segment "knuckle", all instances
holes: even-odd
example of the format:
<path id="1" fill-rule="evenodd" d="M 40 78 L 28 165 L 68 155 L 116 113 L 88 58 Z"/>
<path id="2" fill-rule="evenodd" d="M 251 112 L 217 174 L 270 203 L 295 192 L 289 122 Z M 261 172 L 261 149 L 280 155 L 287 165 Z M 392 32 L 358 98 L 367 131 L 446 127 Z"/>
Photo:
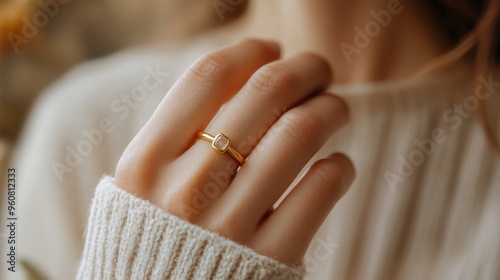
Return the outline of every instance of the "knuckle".
<path id="1" fill-rule="evenodd" d="M 225 76 L 228 68 L 229 62 L 222 54 L 216 52 L 212 52 L 205 55 L 199 59 L 192 65 L 188 69 L 188 73 L 193 75 L 198 78 L 200 78 L 207 82 L 216 82 Z"/>
<path id="2" fill-rule="evenodd" d="M 252 89 L 252 94 L 256 94 L 260 97 L 264 94 L 266 98 L 276 99 L 276 97 L 297 85 L 298 79 L 297 75 L 290 70 L 278 64 L 269 64 L 258 69 L 250 79 L 249 84 L 253 90 Z"/>
<path id="3" fill-rule="evenodd" d="M 320 142 L 320 137 L 322 133 L 321 120 L 313 113 L 308 110 L 302 109 L 296 109 L 286 112 L 281 119 L 281 130 L 290 140 L 295 141 L 302 145 L 311 146 L 315 148 L 319 148 Z"/>

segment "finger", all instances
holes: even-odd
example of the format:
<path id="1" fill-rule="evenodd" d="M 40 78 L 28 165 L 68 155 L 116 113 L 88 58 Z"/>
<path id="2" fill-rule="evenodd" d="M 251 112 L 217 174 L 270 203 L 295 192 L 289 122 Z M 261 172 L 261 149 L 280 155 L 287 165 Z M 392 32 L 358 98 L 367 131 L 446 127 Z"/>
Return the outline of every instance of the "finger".
<path id="1" fill-rule="evenodd" d="M 217 116 L 206 130 L 214 136 L 219 133 L 227 135 L 231 140 L 231 146 L 245 157 L 249 154 L 268 130 L 282 115 L 286 110 L 281 108 L 293 107 L 302 100 L 316 93 L 318 89 L 326 87 L 330 83 L 331 75 L 328 65 L 322 58 L 312 54 L 305 53 L 286 60 L 272 62 L 259 69 L 235 97 L 229 101 L 222 111 Z M 195 184 L 200 188 L 214 180 L 214 174 L 218 174 L 234 167 L 235 159 L 230 155 L 223 155 L 213 151 L 209 143 L 205 141 L 197 141 L 179 160 L 180 164 L 190 167 L 181 175 L 185 177 L 183 181 L 193 178 L 205 178 L 204 182 Z M 230 181 L 229 176 L 223 176 L 226 186 Z"/>
<path id="2" fill-rule="evenodd" d="M 347 190 L 353 181 L 355 172 L 352 162 L 343 154 L 334 154 L 313 164 L 309 170 L 274 212 L 263 222 L 258 230 L 256 239 L 261 247 L 276 253 L 280 260 L 290 263 L 300 263 L 316 233 L 334 206 Z"/>
<path id="3" fill-rule="evenodd" d="M 234 45 L 211 52 L 204 56 L 193 64 L 179 79 L 165 97 L 153 115 L 134 141 L 138 143 L 137 148 L 143 148 L 153 154 L 159 154 L 164 157 L 171 156 L 176 156 L 185 151 L 192 140 L 196 132 L 206 127 L 223 103 L 233 96 L 259 67 L 269 62 L 279 58 L 279 47 L 274 43 L 253 39 L 249 39 Z"/>
<path id="4" fill-rule="evenodd" d="M 330 68 L 327 62 L 319 56 L 309 53 L 303 53 L 289 59 L 272 62 L 262 67 L 256 71 L 242 89 L 227 105 L 206 130 L 214 132 L 224 131 L 231 134 L 235 147 L 244 157 L 248 156 L 258 142 L 272 125 L 289 109 L 301 101 L 324 89 L 330 84 L 332 75 Z"/>
<path id="5" fill-rule="evenodd" d="M 277 201 L 310 159 L 324 144 L 331 135 L 348 121 L 348 109 L 346 103 L 336 96 L 329 94 L 323 94 L 313 98 L 285 113 L 281 119 L 273 126 L 254 150 L 233 181 L 234 187 L 230 188 L 223 199 L 238 201 L 240 209 L 252 209 L 252 212 L 246 211 L 247 218 L 258 221 L 267 210 L 271 206 Z"/>
<path id="6" fill-rule="evenodd" d="M 249 155 L 258 142 L 273 124 L 291 107 L 314 93 L 319 89 L 326 87 L 330 83 L 331 73 L 327 63 L 321 58 L 312 54 L 305 53 L 289 59 L 270 63 L 260 68 L 249 80 L 241 90 L 225 107 L 216 117 L 206 130 L 214 135 L 218 133 L 223 133 L 231 138 L 233 148 L 245 157 Z M 233 159 L 229 156 L 223 157 L 207 148 L 207 143 L 198 140 L 188 152 L 193 156 L 185 156 L 191 163 L 193 157 L 203 158 L 206 164 L 213 166 L 218 163 L 225 163 Z"/>

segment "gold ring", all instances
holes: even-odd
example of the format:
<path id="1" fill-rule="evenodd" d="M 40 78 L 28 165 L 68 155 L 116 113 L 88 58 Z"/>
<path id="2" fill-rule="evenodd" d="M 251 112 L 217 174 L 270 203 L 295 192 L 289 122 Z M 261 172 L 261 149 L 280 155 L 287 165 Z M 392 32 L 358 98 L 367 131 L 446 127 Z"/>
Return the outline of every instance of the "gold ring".
<path id="1" fill-rule="evenodd" d="M 221 154 L 225 153 L 226 151 L 233 157 L 237 160 L 240 165 L 240 166 L 244 164 L 245 160 L 245 158 L 236 150 L 230 146 L 231 142 L 231 140 L 225 135 L 221 133 L 217 134 L 215 137 L 207 133 L 203 132 L 198 132 L 197 134 L 197 138 L 211 142 L 212 146 L 212 148 Z"/>

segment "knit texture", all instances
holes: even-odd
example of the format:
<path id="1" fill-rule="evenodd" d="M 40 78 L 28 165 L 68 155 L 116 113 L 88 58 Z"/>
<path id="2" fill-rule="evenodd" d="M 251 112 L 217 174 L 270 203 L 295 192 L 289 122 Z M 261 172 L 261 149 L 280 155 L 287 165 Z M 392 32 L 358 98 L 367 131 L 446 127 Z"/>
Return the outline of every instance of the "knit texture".
<path id="1" fill-rule="evenodd" d="M 115 185 L 112 177 L 103 177 L 96 190 L 87 227 L 85 248 L 77 279 L 198 279 L 304 279 L 305 272 L 303 268 L 286 265 L 209 231 L 203 229 L 168 213 L 154 205 L 130 194 Z"/>

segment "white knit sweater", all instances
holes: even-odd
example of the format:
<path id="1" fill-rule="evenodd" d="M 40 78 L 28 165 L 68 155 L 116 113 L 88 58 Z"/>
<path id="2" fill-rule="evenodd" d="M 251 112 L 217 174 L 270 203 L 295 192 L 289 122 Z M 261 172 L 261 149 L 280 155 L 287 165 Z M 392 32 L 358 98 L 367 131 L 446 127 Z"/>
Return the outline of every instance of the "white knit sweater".
<path id="1" fill-rule="evenodd" d="M 351 110 L 351 122 L 330 139 L 310 163 L 337 150 L 346 153 L 355 165 L 357 176 L 350 190 L 330 214 L 314 239 L 304 260 L 308 279 L 428 280 L 485 280 L 500 279 L 500 158 L 489 146 L 477 115 L 478 110 L 473 99 L 476 79 L 469 79 L 470 73 L 460 69 L 446 74 L 403 81 L 377 83 L 344 87 L 335 86 L 331 89 L 345 99 Z M 227 42 L 220 41 L 215 45 L 201 41 L 182 48 L 128 51 L 78 67 L 49 89 L 34 109 L 15 155 L 14 164 L 18 173 L 18 205 L 17 258 L 26 262 L 50 279 L 73 279 L 77 273 L 85 243 L 83 238 L 89 215 L 89 206 L 100 177 L 104 174 L 113 174 L 117 161 L 127 145 L 148 119 L 172 84 L 191 63 L 207 51 Z M 141 85 L 144 76 L 158 65 L 161 70 L 169 73 L 168 77 L 159 76 L 158 88 L 150 90 L 145 98 L 128 106 L 124 99 L 136 86 Z M 112 122 L 112 129 L 76 161 L 71 152 L 88 141 L 88 132 L 95 131 L 106 118 Z M 487 100 L 496 131 L 500 131 L 500 88 L 498 84 L 489 88 L 490 96 Z M 104 254 L 97 254 L 95 259 L 89 258 L 95 247 L 89 246 L 82 266 L 100 268 L 114 263 L 95 262 Z M 26 270 L 19 264 L 19 272 L 13 275 L 1 266 L 0 279 L 27 279 Z M 108 242 L 101 250 L 113 253 L 119 243 Z M 192 267 L 189 262 L 183 262 L 168 271 L 179 271 Z M 59 177 L 54 169 L 55 162 L 68 166 Z M 496 71 L 490 78 L 498 83 L 500 76 Z M 94 224 L 90 218 L 89 230 L 104 225 Z M 86 244 L 99 244 L 97 240 L 89 239 Z M 125 199 L 139 202 L 121 193 Z M 154 243 L 140 243 L 152 248 Z M 249 258 L 259 259 L 256 255 L 248 254 Z M 127 247 L 118 247 L 124 250 L 135 250 Z M 141 265 L 154 265 L 154 261 Z"/>
<path id="2" fill-rule="evenodd" d="M 305 271 L 300 267 L 287 266 L 272 259 L 258 254 L 250 249 L 178 218 L 151 204 L 126 192 L 115 185 L 112 177 L 104 177 L 98 185 L 92 204 L 86 236 L 86 243 L 77 279 L 191 279 L 195 280 L 212 279 L 263 280 L 268 279 L 285 280 L 302 279 Z"/>

